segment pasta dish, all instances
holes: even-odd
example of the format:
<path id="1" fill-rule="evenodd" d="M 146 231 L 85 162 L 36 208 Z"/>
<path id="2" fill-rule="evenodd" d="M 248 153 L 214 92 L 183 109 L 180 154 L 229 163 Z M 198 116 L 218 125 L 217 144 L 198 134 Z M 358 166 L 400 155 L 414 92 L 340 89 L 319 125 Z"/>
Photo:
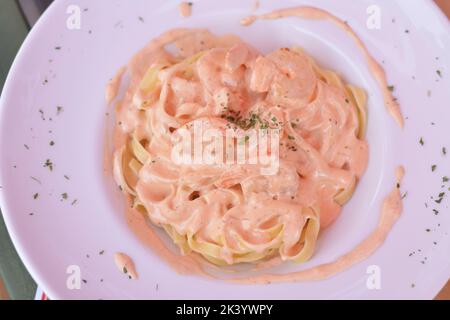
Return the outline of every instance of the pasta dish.
<path id="1" fill-rule="evenodd" d="M 299 47 L 281 48 L 267 54 L 261 53 L 235 36 L 216 36 L 203 29 L 177 29 L 169 31 L 155 39 L 133 58 L 128 67 L 129 85 L 123 98 L 116 106 L 115 135 L 113 166 L 114 178 L 132 207 L 155 225 L 164 229 L 184 255 L 195 254 L 219 266 L 267 261 L 273 258 L 301 263 L 312 257 L 319 232 L 337 219 L 343 205 L 351 198 L 358 181 L 364 173 L 368 162 L 368 145 L 365 138 L 367 116 L 365 91 L 347 83 L 335 72 L 321 67 Z M 177 161 L 174 156 L 180 146 L 191 147 L 187 155 L 194 156 L 198 144 L 218 161 Z M 183 140 L 186 135 L 194 137 L 198 125 L 214 131 L 226 141 L 217 145 L 217 139 Z M 261 150 L 259 137 L 270 134 L 276 144 Z M 251 150 L 256 157 L 266 156 L 275 161 L 269 164 L 251 160 Z M 243 161 L 238 161 L 238 148 L 244 149 Z M 115 96 L 115 90 L 111 89 L 108 96 L 109 103 Z M 110 88 L 114 88 L 123 74 L 123 69 L 116 82 L 112 81 Z M 262 171 L 275 163 L 276 169 L 269 172 Z"/>

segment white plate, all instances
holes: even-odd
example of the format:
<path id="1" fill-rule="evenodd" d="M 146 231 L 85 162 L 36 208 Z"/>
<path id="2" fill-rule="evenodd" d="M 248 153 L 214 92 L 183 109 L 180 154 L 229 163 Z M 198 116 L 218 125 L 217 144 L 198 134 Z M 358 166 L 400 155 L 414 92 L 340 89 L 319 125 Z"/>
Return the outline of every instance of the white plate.
<path id="1" fill-rule="evenodd" d="M 146 0 L 125 1 L 121 0 L 76 1 L 81 10 L 81 30 L 71 30 L 66 27 L 67 10 L 72 1 L 61 0 L 54 3 L 31 32 L 16 59 L 2 95 L 0 117 L 1 205 L 11 236 L 20 255 L 34 278 L 52 298 L 188 298 L 199 299 L 232 298 L 274 299 L 327 298 L 433 298 L 450 277 L 450 253 L 448 194 L 439 205 L 431 199 L 441 192 L 442 177 L 450 174 L 450 154 L 443 156 L 440 152 L 445 145 L 449 151 L 450 95 L 450 39 L 448 22 L 431 1 L 418 0 L 414 1 L 301 1 L 328 10 L 349 22 L 379 61 L 383 62 L 407 120 L 404 131 L 400 130 L 385 111 L 379 89 L 372 78 L 360 53 L 348 36 L 327 22 L 291 18 L 277 21 L 260 21 L 247 28 L 239 26 L 239 19 L 251 13 L 254 1 L 194 1 L 193 17 L 182 19 L 177 10 L 178 1 Z M 402 163 L 407 169 L 402 189 L 407 193 L 403 214 L 385 243 L 372 257 L 326 281 L 264 285 L 238 285 L 192 276 L 178 275 L 135 237 L 125 224 L 120 195 L 110 178 L 104 176 L 102 170 L 105 116 L 104 87 L 117 69 L 152 38 L 166 30 L 181 26 L 205 27 L 216 33 L 235 33 L 264 52 L 280 47 L 301 45 L 324 65 L 340 72 L 349 82 L 364 87 L 369 93 L 369 125 L 370 161 L 369 166 L 352 199 L 337 222 L 320 236 L 316 255 L 304 266 L 283 265 L 278 271 L 292 271 L 335 259 L 361 241 L 377 224 L 381 202 L 393 183 L 395 166 Z M 118 272 L 113 262 L 113 253 L 124 251 L 134 258 L 140 277 L 140 281 L 131 281 Z M 66 269 L 72 265 L 79 266 L 84 280 L 80 290 L 68 290 Z M 369 29 L 366 24 L 368 7 L 375 2 L 379 6 L 382 19 L 381 29 Z M 371 290 L 366 286 L 368 266 L 377 265 L 381 271 L 381 290 Z M 296 5 L 297 1 L 261 1 L 259 12 Z M 54 165 L 52 172 L 43 164 L 49 158 Z M 57 106 L 63 106 L 63 111 L 57 116 Z M 62 193 L 67 193 L 68 200 L 62 199 Z M 448 182 L 444 191 L 450 195 Z M 423 136 L 424 146 L 418 143 Z M 438 168 L 431 172 L 433 163 Z"/>

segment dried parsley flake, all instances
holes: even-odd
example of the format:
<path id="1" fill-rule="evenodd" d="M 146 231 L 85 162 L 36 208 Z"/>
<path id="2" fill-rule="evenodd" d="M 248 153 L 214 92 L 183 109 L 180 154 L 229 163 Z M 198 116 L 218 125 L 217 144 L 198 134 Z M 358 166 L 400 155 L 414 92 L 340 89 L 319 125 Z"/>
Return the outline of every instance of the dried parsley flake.
<path id="1" fill-rule="evenodd" d="M 49 159 L 48 158 L 44 164 L 44 167 L 47 168 L 49 168 L 50 171 L 53 171 L 53 164 L 51 160 Z"/>

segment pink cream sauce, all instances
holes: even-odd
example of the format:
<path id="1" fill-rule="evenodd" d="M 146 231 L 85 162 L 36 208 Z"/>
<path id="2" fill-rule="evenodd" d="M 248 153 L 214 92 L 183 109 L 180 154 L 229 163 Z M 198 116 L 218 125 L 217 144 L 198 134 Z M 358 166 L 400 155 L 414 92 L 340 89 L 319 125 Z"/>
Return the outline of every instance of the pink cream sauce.
<path id="1" fill-rule="evenodd" d="M 138 275 L 136 271 L 135 265 L 133 261 L 128 255 L 124 253 L 118 252 L 119 253 L 115 253 L 114 258 L 115 264 L 119 271 L 125 274 L 134 280 L 138 279 Z"/>
<path id="2" fill-rule="evenodd" d="M 381 65 L 372 56 L 364 43 L 352 28 L 345 22 L 339 18 L 324 10 L 312 7 L 307 7 L 305 6 L 278 10 L 273 12 L 260 15 L 255 15 L 249 16 L 241 20 L 241 24 L 247 27 L 259 19 L 266 19 L 270 20 L 288 17 L 297 17 L 305 19 L 320 20 L 327 20 L 333 23 L 343 30 L 352 38 L 363 53 L 366 59 L 369 68 L 380 87 L 382 91 L 386 107 L 391 116 L 393 117 L 400 127 L 403 127 L 404 121 L 399 105 L 394 98 L 388 88 L 388 84 L 385 72 Z"/>
<path id="3" fill-rule="evenodd" d="M 192 12 L 192 5 L 194 5 L 190 2 L 181 2 L 178 7 L 179 12 L 182 17 L 187 17 L 191 16 Z"/>
<path id="4" fill-rule="evenodd" d="M 402 211 L 402 203 L 400 190 L 395 186 L 384 200 L 381 209 L 380 219 L 375 230 L 359 244 L 349 252 L 341 256 L 333 262 L 322 264 L 302 271 L 285 274 L 267 274 L 255 276 L 251 276 L 246 278 L 238 278 L 231 280 L 231 282 L 253 284 L 262 284 L 276 282 L 289 282 L 310 280 L 310 281 L 327 279 L 366 259 L 376 251 L 384 242 L 393 226 L 400 216 Z M 397 167 L 397 176 L 399 179 L 404 171 L 403 167 Z M 398 184 L 402 181 L 397 180 Z"/>
<path id="5" fill-rule="evenodd" d="M 266 283 L 282 281 L 293 281 L 316 280 L 324 279 L 342 271 L 370 256 L 384 241 L 395 222 L 401 214 L 402 204 L 399 188 L 394 188 L 384 200 L 381 210 L 380 220 L 376 229 L 362 242 L 351 251 L 332 262 L 301 271 L 288 274 L 268 274 L 235 279 L 231 281 L 242 283 Z M 259 18 L 266 19 L 275 19 L 290 16 L 296 16 L 312 19 L 325 19 L 330 20 L 343 29 L 348 32 L 362 50 L 367 60 L 370 69 L 378 82 L 383 93 L 387 109 L 401 127 L 403 124 L 403 119 L 398 105 L 387 88 L 385 72 L 370 54 L 365 46 L 353 30 L 341 20 L 323 10 L 309 7 L 301 7 L 277 11 L 257 17 L 252 15 L 241 22 L 246 25 L 250 24 Z M 129 112 L 132 105 L 133 96 L 145 72 L 153 62 L 159 60 L 167 54 L 162 47 L 192 32 L 182 29 L 169 31 L 154 40 L 133 58 L 128 65 L 128 70 L 131 75 L 130 85 L 124 98 L 119 103 L 117 109 L 119 118 L 126 126 L 135 127 L 136 116 Z M 142 241 L 151 247 L 165 260 L 180 273 L 193 273 L 211 277 L 204 269 L 205 263 L 196 255 L 179 256 L 166 247 L 163 242 L 147 222 L 140 212 L 131 208 L 130 197 L 127 198 L 126 220 L 130 227 Z M 123 71 L 121 70 L 108 87 L 107 99 L 109 103 L 116 97 Z M 114 148 L 118 149 L 122 146 L 128 137 L 127 130 L 116 127 L 114 134 Z M 258 270 L 269 268 L 281 263 L 281 259 L 273 259 L 256 266 Z M 396 174 L 399 183 L 404 173 L 403 167 L 399 167 Z M 365 165 L 354 170 L 363 173 Z M 198 52 L 200 48 L 192 48 L 193 53 Z M 187 43 L 182 43 L 183 47 L 187 48 Z M 221 40 L 226 42 L 225 38 Z"/>
<path id="6" fill-rule="evenodd" d="M 122 79 L 123 76 L 126 70 L 126 66 L 122 66 L 116 74 L 109 82 L 106 89 L 105 98 L 108 105 L 114 100 L 117 96 Z"/>

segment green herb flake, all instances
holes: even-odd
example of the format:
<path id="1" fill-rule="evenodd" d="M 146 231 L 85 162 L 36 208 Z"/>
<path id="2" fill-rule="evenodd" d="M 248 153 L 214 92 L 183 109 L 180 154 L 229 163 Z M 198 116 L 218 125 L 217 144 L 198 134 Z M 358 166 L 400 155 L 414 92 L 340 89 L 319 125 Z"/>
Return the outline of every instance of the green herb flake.
<path id="1" fill-rule="evenodd" d="M 291 140 L 295 140 L 295 137 L 294 137 L 290 135 L 288 135 L 288 139 Z"/>
<path id="2" fill-rule="evenodd" d="M 441 192 L 438 196 L 439 199 L 435 200 L 436 203 L 440 204 L 442 201 L 445 195 L 445 192 Z"/>
<path id="3" fill-rule="evenodd" d="M 63 200 L 67 200 L 68 198 L 68 194 L 66 193 L 62 193 L 61 196 Z"/>
<path id="4" fill-rule="evenodd" d="M 33 196 L 34 201 L 35 200 L 39 197 L 39 193 L 35 193 Z"/>
<path id="5" fill-rule="evenodd" d="M 424 141 L 422 137 L 421 137 L 419 141 L 420 145 L 423 146 L 424 145 Z"/>
<path id="6" fill-rule="evenodd" d="M 449 178 L 446 176 L 445 175 L 442 179 L 443 183 L 445 183 L 449 181 Z"/>
<path id="7" fill-rule="evenodd" d="M 53 166 L 54 166 L 51 160 L 49 159 L 48 158 L 44 164 L 44 165 L 45 168 L 49 168 L 50 171 L 53 171 Z"/>
<path id="8" fill-rule="evenodd" d="M 395 88 L 395 86 L 391 85 L 392 86 L 388 86 L 387 88 L 390 92 L 394 92 Z"/>
<path id="9" fill-rule="evenodd" d="M 35 177 L 31 176 L 30 175 L 30 179 L 31 179 L 39 184 L 42 184 L 40 180 Z"/>
<path id="10" fill-rule="evenodd" d="M 436 165 L 432 165 L 431 168 L 432 172 L 434 172 L 436 170 L 437 166 Z"/>
<path id="11" fill-rule="evenodd" d="M 26 144 L 24 144 L 25 149 L 29 150 L 30 149 L 28 145 Z"/>
<path id="12" fill-rule="evenodd" d="M 234 121 L 235 123 L 235 118 L 232 116 L 227 116 L 226 118 L 228 121 L 233 123 Z"/>
<path id="13" fill-rule="evenodd" d="M 445 156 L 447 153 L 447 151 L 445 147 L 443 147 L 442 150 L 442 154 Z"/>
<path id="14" fill-rule="evenodd" d="M 442 77 L 442 73 L 441 70 L 436 70 L 437 75 L 440 77 Z"/>
<path id="15" fill-rule="evenodd" d="M 123 273 L 127 274 L 128 272 L 127 268 L 125 267 L 123 267 Z"/>
<path id="16" fill-rule="evenodd" d="M 56 109 L 56 114 L 58 115 L 62 113 L 64 109 L 63 108 L 62 106 L 57 106 Z"/>

